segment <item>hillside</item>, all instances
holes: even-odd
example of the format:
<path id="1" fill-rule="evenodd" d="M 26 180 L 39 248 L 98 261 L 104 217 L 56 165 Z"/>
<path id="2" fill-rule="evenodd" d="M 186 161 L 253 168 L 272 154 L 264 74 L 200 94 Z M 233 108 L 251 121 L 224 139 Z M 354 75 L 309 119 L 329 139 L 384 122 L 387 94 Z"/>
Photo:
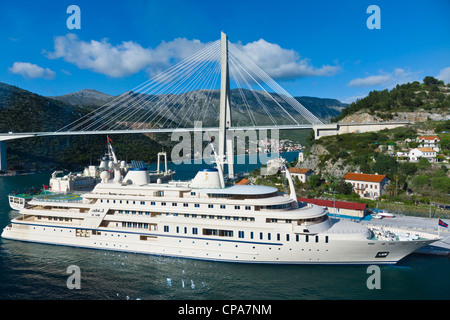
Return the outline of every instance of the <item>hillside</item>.
<path id="1" fill-rule="evenodd" d="M 303 163 L 296 164 L 300 167 L 313 169 L 318 178 L 323 184 L 316 189 L 314 193 L 307 195 L 318 196 L 330 190 L 325 182 L 338 184 L 342 182 L 343 176 L 348 172 L 357 172 L 386 175 L 392 182 L 391 194 L 387 195 L 390 200 L 413 204 L 418 202 L 429 203 L 430 199 L 443 203 L 448 203 L 448 193 L 450 193 L 450 173 L 448 161 L 445 161 L 445 157 L 450 155 L 450 120 L 421 122 L 390 130 L 385 129 L 379 132 L 359 133 L 352 133 L 326 137 L 313 141 Z M 418 162 L 405 161 L 394 155 L 398 151 L 402 151 L 417 147 L 416 137 L 422 135 L 436 135 L 441 139 L 439 154 L 445 155 L 438 163 L 430 163 L 424 158 Z M 404 142 L 407 138 L 412 139 L 410 143 Z"/>
<path id="2" fill-rule="evenodd" d="M 22 89 L 2 83 L 0 83 L 0 111 L 2 116 L 0 118 L 0 132 L 7 132 L 11 131 L 16 132 L 54 131 L 60 128 L 65 124 L 73 121 L 84 114 L 82 109 L 70 106 L 58 101 L 46 98 Z"/>
<path id="3" fill-rule="evenodd" d="M 7 141 L 8 170 L 17 170 L 51 168 L 59 168 L 75 169 L 87 165 L 91 162 L 96 164 L 98 159 L 102 157 L 106 150 L 106 137 L 102 135 L 93 136 L 77 136 L 43 137 Z M 14 86 L 0 83 L 0 132 L 26 132 L 55 131 L 85 114 L 88 110 L 38 95 Z M 117 153 L 122 159 L 152 161 L 156 160 L 156 154 L 163 148 L 161 144 L 142 135 L 111 135 Z"/>
<path id="4" fill-rule="evenodd" d="M 372 91 L 367 96 L 352 103 L 337 117 L 331 121 L 335 122 L 347 123 L 352 122 L 402 121 L 423 122 L 423 121 L 432 120 L 450 119 L 450 85 L 431 77 L 425 77 L 422 83 L 415 82 L 398 85 L 394 88 L 390 90 Z"/>
<path id="5" fill-rule="evenodd" d="M 144 106 L 143 110 L 150 110 L 157 105 L 159 114 L 167 115 L 169 121 L 176 123 L 187 120 L 184 113 L 177 110 L 190 108 L 192 114 L 203 114 L 203 126 L 218 126 L 220 90 L 196 90 L 184 93 L 175 98 L 170 94 L 162 94 L 158 96 L 147 95 L 131 91 L 126 94 L 129 105 L 139 100 L 139 105 Z M 266 94 L 258 91 L 243 90 L 245 102 L 238 89 L 232 89 L 231 94 L 231 105 L 234 125 L 243 126 L 253 123 L 249 113 L 251 112 L 257 124 L 273 124 L 265 109 L 260 107 L 261 102 L 277 123 L 282 124 L 289 120 L 279 107 L 280 104 L 294 115 L 298 114 L 280 98 L 275 93 L 273 96 L 275 101 Z M 333 118 L 339 116 L 341 112 L 347 105 L 335 99 L 308 97 L 294 97 L 316 116 L 324 122 L 328 122 Z M 116 97 L 91 89 L 85 89 L 80 91 L 50 98 L 75 106 L 85 107 L 102 106 Z M 296 119 L 300 122 L 305 122 L 299 115 Z M 164 101 L 176 101 L 169 105 Z M 194 124 L 187 121 L 189 125 Z"/>
<path id="6" fill-rule="evenodd" d="M 47 98 L 49 98 L 63 102 L 70 105 L 77 106 L 100 106 L 105 104 L 115 98 L 114 96 L 103 93 L 93 89 L 84 89 L 79 91 L 59 96 L 51 96 Z"/>

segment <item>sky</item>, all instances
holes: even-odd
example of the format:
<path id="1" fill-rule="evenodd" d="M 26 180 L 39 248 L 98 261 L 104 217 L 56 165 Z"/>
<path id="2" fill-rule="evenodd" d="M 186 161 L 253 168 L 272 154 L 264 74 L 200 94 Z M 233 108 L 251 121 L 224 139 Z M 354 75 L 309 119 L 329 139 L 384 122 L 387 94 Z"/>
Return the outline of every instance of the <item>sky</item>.
<path id="1" fill-rule="evenodd" d="M 336 99 L 348 103 L 365 96 L 372 90 L 392 89 L 396 84 L 422 80 L 426 76 L 434 76 L 446 83 L 450 82 L 450 0 L 411 1 L 359 0 L 336 1 L 238 0 L 217 1 L 191 0 L 163 0 L 93 1 L 77 0 L 41 1 L 1 0 L 0 5 L 0 81 L 45 96 L 55 96 L 90 88 L 115 96 L 132 89 L 152 77 L 158 71 L 164 70 L 220 38 L 220 31 L 225 32 L 232 43 L 238 44 L 251 56 L 253 61 L 293 96 L 310 96 Z M 75 13 L 67 8 L 75 4 L 80 10 L 79 19 L 73 20 Z M 367 10 L 371 5 L 377 6 L 379 11 Z M 80 28 L 70 29 L 77 21 Z"/>

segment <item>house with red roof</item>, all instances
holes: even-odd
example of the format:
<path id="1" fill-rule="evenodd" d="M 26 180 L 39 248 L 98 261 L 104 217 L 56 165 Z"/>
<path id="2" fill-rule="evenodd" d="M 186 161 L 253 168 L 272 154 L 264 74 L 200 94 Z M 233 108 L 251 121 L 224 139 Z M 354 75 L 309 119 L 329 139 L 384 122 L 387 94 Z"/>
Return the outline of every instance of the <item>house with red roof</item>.
<path id="1" fill-rule="evenodd" d="M 428 148 L 417 148 L 411 149 L 409 153 L 409 157 L 410 161 L 414 162 L 418 162 L 421 157 L 425 157 L 428 161 L 432 162 L 436 162 L 436 151 L 432 148 L 426 147 Z"/>
<path id="2" fill-rule="evenodd" d="M 305 168 L 298 168 L 293 167 L 289 168 L 289 170 L 290 173 L 293 178 L 296 177 L 303 183 L 304 183 L 309 180 L 309 177 L 315 172 L 311 169 Z"/>
<path id="3" fill-rule="evenodd" d="M 418 136 L 416 139 L 417 142 L 419 142 L 421 147 L 424 148 L 431 148 L 437 152 L 441 151 L 440 150 L 438 144 L 440 142 L 440 138 L 437 136 Z"/>
<path id="4" fill-rule="evenodd" d="M 362 203 L 356 203 L 340 201 L 328 200 L 319 199 L 303 198 L 298 198 L 298 201 L 314 204 L 320 206 L 326 207 L 330 215 L 343 216 L 353 218 L 364 218 L 368 214 L 367 209 L 367 205 Z"/>
<path id="5" fill-rule="evenodd" d="M 351 184 L 355 193 L 356 193 L 362 198 L 366 198 L 375 200 L 379 198 L 383 194 L 384 188 L 390 181 L 386 175 L 371 174 L 357 173 L 348 172 L 344 177 L 345 181 Z"/>

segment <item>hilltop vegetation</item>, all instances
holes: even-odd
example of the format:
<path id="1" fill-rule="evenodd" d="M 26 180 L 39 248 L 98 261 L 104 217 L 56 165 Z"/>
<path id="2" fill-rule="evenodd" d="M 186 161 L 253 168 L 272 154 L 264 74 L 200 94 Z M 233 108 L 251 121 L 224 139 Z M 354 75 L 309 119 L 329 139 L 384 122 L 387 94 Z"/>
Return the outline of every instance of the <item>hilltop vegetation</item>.
<path id="1" fill-rule="evenodd" d="M 391 90 L 371 91 L 365 98 L 359 99 L 351 104 L 348 108 L 344 109 L 340 115 L 332 120 L 334 122 L 346 122 L 346 118 L 357 113 L 367 113 L 378 120 L 384 121 L 393 120 L 401 112 L 433 111 L 439 113 L 448 113 L 450 106 L 450 86 L 432 77 L 425 77 L 422 83 L 415 82 L 398 85 Z"/>

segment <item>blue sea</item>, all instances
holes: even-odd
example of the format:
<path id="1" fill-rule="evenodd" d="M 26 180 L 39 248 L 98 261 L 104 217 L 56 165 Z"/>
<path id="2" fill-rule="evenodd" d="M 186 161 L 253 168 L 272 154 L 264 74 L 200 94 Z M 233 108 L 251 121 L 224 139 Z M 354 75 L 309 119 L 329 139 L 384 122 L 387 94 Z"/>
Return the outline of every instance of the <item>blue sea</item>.
<path id="1" fill-rule="evenodd" d="M 366 283 L 371 274 L 366 266 L 259 265 L 201 261 L 166 257 L 30 243 L 0 239 L 0 300 L 184 300 L 208 301 L 217 300 L 421 300 L 450 300 L 450 261 L 449 257 L 415 254 L 411 254 L 394 266 L 380 266 L 379 289 L 370 289 Z M 24 190 L 32 186 L 38 187 L 48 183 L 51 172 L 7 177 L 0 177 L 0 225 L 2 230 L 17 213 L 9 208 L 7 195 L 14 190 Z M 177 172 L 174 179 L 188 179 L 193 177 L 198 169 L 206 165 L 169 164 Z M 71 275 L 70 266 L 78 266 L 80 273 L 80 289 L 68 289 L 67 282 Z M 260 164 L 237 166 L 236 171 L 251 171 Z M 295 160 L 296 152 L 283 154 L 288 161 Z"/>

